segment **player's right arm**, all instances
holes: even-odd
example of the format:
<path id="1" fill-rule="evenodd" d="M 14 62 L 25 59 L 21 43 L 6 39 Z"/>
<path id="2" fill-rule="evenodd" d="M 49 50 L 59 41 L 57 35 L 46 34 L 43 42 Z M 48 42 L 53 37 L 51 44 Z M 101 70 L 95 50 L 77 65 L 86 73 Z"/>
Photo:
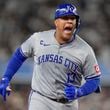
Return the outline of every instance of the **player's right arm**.
<path id="1" fill-rule="evenodd" d="M 4 100 L 6 100 L 6 95 L 9 95 L 11 91 L 9 84 L 11 80 L 14 75 L 18 70 L 26 59 L 31 56 L 29 56 L 32 52 L 32 43 L 33 39 L 31 36 L 29 39 L 25 41 L 22 45 L 23 45 L 24 48 L 25 46 L 26 53 L 24 53 L 23 48 L 22 50 L 22 46 L 16 49 L 16 50 L 13 54 L 8 63 L 5 73 L 4 73 L 2 78 L 0 82 L 0 93 L 3 97 Z"/>
<path id="2" fill-rule="evenodd" d="M 0 93 L 3 97 L 4 100 L 6 100 L 6 96 L 8 93 L 8 96 L 11 90 L 9 86 L 9 83 L 14 75 L 21 66 L 23 63 L 27 58 L 27 57 L 22 54 L 22 52 L 21 48 L 18 48 L 13 54 L 11 58 L 10 59 L 5 72 L 0 82 Z"/>

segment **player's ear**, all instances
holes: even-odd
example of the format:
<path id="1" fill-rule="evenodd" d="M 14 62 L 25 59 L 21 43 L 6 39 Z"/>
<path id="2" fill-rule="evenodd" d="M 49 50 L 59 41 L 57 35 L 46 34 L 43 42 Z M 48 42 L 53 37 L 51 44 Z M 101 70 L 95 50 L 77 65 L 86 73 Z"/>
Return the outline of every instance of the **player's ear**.
<path id="1" fill-rule="evenodd" d="M 58 23 L 57 19 L 53 21 L 55 22 L 54 23 L 57 28 Z"/>

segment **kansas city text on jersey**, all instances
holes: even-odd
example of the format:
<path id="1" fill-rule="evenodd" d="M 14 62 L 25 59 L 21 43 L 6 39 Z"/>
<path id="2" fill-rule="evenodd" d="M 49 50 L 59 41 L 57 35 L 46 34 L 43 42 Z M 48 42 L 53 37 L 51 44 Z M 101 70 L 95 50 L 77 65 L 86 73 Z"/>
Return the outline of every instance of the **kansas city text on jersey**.
<path id="1" fill-rule="evenodd" d="M 49 62 L 53 62 L 59 64 L 63 64 L 66 68 L 70 69 L 74 72 L 76 72 L 78 69 L 78 65 L 74 62 L 68 59 L 69 58 L 63 58 L 65 57 L 55 54 L 44 54 L 46 55 L 42 55 L 37 58 L 37 64 L 40 65 L 42 63 Z"/>

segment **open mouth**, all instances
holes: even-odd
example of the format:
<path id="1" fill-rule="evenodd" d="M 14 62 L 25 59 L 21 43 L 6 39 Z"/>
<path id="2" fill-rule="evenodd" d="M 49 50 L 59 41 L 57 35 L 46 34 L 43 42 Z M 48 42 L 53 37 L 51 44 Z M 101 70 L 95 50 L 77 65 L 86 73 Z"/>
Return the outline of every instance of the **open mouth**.
<path id="1" fill-rule="evenodd" d="M 71 31 L 72 31 L 72 27 L 65 27 L 64 30 Z"/>
<path id="2" fill-rule="evenodd" d="M 64 30 L 66 32 L 72 32 L 72 29 L 74 28 L 70 27 L 65 27 Z"/>

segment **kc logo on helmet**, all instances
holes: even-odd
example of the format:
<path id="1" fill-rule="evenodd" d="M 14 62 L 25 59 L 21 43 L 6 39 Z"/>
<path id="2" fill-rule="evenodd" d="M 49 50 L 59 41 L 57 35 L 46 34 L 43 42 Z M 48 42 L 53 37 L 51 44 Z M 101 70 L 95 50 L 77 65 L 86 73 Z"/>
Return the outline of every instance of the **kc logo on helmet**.
<path id="1" fill-rule="evenodd" d="M 78 14 L 76 12 L 76 8 L 74 7 L 68 6 L 66 7 L 61 9 L 57 9 L 56 12 L 58 11 L 59 12 L 63 14 L 63 13 L 67 13 L 70 12 L 76 14 Z"/>

